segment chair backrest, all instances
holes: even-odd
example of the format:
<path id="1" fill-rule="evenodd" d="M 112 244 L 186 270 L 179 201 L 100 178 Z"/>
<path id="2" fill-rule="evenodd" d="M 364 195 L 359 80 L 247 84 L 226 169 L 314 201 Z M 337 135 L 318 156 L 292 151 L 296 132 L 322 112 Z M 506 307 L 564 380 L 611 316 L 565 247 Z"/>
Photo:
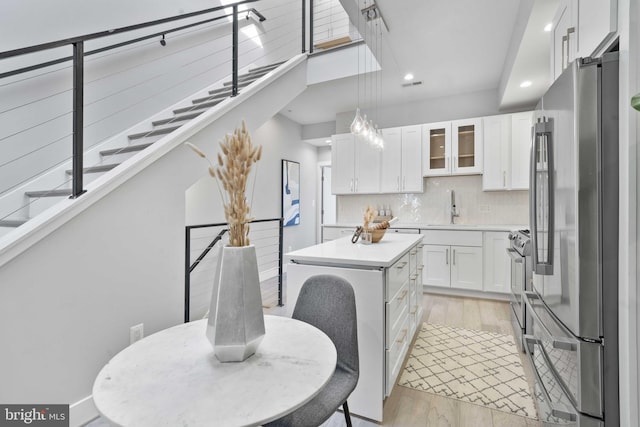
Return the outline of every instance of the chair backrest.
<path id="1" fill-rule="evenodd" d="M 310 324 L 323 331 L 333 342 L 337 351 L 337 366 L 358 375 L 359 369 L 356 308 L 354 291 L 349 282 L 340 277 L 332 275 L 316 275 L 307 279 L 301 289 L 293 312 L 292 317 Z"/>

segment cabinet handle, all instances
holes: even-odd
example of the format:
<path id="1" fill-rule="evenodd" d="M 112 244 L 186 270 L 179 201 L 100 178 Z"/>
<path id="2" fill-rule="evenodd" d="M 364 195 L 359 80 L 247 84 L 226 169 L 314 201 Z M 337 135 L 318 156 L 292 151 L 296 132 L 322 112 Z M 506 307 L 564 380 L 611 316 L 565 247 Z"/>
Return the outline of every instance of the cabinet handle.
<path id="1" fill-rule="evenodd" d="M 575 27 L 569 27 L 567 30 L 566 36 L 567 44 L 567 67 L 569 66 L 570 58 L 570 43 L 571 37 L 569 36 L 573 33 L 575 33 Z"/>
<path id="2" fill-rule="evenodd" d="M 403 176 L 403 181 L 402 188 L 403 190 L 406 189 L 406 176 Z"/>
<path id="3" fill-rule="evenodd" d="M 403 269 L 407 264 L 407 262 L 402 262 L 400 265 L 396 266 L 396 268 L 401 269 Z"/>
<path id="4" fill-rule="evenodd" d="M 353 177 L 350 181 L 350 192 L 353 192 L 354 190 L 354 181 Z"/>
<path id="5" fill-rule="evenodd" d="M 407 334 L 407 330 L 406 328 L 402 330 L 403 334 L 401 338 L 400 338 L 395 342 L 400 343 L 401 343 L 405 341 Z"/>
<path id="6" fill-rule="evenodd" d="M 358 178 L 356 178 L 355 181 L 355 192 L 358 192 Z"/>
<path id="7" fill-rule="evenodd" d="M 446 249 L 446 255 L 445 257 L 446 265 L 450 264 L 449 263 L 449 249 Z"/>
<path id="8" fill-rule="evenodd" d="M 503 171 L 503 188 L 506 188 L 506 171 Z"/>
<path id="9" fill-rule="evenodd" d="M 408 292 L 407 290 L 404 290 L 401 296 L 397 298 L 400 301 L 404 300 L 404 299 L 406 296 Z"/>
<path id="10" fill-rule="evenodd" d="M 561 66 L 562 70 L 566 69 L 568 62 L 568 49 L 569 48 L 565 49 L 565 44 L 568 44 L 568 36 L 566 35 L 562 37 L 562 56 L 561 58 L 562 64 Z M 566 62 L 565 60 L 566 57 Z"/>
<path id="11" fill-rule="evenodd" d="M 456 251 L 454 248 L 452 251 L 452 265 L 455 265 L 456 255 Z"/>
<path id="12" fill-rule="evenodd" d="M 397 191 L 400 191 L 400 183 L 399 176 L 397 176 Z"/>

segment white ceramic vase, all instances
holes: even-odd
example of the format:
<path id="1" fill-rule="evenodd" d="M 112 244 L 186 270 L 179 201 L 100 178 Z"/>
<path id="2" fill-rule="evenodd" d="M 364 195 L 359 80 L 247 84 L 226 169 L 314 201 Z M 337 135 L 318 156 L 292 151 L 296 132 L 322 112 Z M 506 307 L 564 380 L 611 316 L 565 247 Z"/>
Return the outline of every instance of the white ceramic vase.
<path id="1" fill-rule="evenodd" d="M 235 247 L 227 246 L 223 247 L 218 260 L 218 268 L 214 282 L 206 335 L 214 349 L 215 356 L 222 362 L 239 362 L 243 361 L 255 353 L 265 333 L 264 319 L 256 253 L 254 245 L 242 247 Z"/>

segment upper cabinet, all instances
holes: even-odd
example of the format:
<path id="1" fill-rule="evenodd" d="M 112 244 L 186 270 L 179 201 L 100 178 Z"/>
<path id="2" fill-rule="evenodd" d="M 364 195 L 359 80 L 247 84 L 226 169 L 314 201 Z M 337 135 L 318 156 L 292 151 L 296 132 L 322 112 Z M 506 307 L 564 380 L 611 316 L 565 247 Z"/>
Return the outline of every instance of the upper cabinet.
<path id="1" fill-rule="evenodd" d="M 422 163 L 422 146 L 421 125 L 383 129 L 384 141 L 384 148 L 382 152 L 381 181 L 381 193 L 400 193 L 423 192 Z"/>
<path id="2" fill-rule="evenodd" d="M 380 192 L 380 151 L 373 147 L 362 139 L 351 134 L 341 134 L 332 136 L 332 194 L 364 194 Z"/>
<path id="3" fill-rule="evenodd" d="M 458 120 L 452 122 L 452 157 L 453 161 L 452 170 L 452 174 L 481 174 L 483 170 L 482 167 L 483 156 L 482 151 L 482 142 L 483 138 L 481 118 L 472 119 Z"/>
<path id="4" fill-rule="evenodd" d="M 422 129 L 423 151 L 423 175 L 428 176 L 482 174 L 482 122 L 481 118 L 476 118 L 423 125 Z"/>
<path id="5" fill-rule="evenodd" d="M 450 157 L 451 159 L 451 122 L 442 122 L 438 123 L 426 124 L 422 126 L 423 156 L 423 174 L 426 176 L 451 175 Z"/>
<path id="6" fill-rule="evenodd" d="M 553 22 L 552 31 L 551 66 L 552 80 L 556 79 L 569 64 L 578 57 L 599 56 L 604 48 L 612 41 L 617 32 L 617 0 L 562 0 Z"/>
<path id="7" fill-rule="evenodd" d="M 492 116 L 483 118 L 484 148 L 483 190 L 527 190 L 529 185 L 529 155 L 531 140 L 532 112 L 521 113 Z"/>

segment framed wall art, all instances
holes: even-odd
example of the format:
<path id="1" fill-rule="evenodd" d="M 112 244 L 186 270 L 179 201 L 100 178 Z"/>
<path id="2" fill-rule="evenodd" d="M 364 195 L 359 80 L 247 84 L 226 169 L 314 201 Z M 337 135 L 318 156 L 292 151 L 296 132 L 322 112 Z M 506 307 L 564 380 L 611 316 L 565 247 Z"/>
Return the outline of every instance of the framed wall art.
<path id="1" fill-rule="evenodd" d="M 282 181 L 281 185 L 282 197 L 282 209 L 283 225 L 286 227 L 300 224 L 300 163 L 282 159 Z"/>

